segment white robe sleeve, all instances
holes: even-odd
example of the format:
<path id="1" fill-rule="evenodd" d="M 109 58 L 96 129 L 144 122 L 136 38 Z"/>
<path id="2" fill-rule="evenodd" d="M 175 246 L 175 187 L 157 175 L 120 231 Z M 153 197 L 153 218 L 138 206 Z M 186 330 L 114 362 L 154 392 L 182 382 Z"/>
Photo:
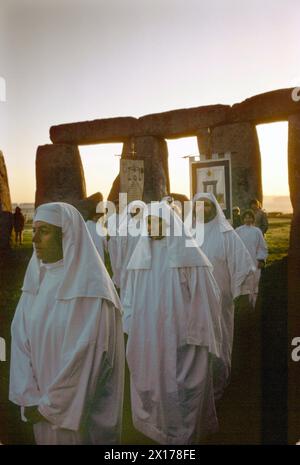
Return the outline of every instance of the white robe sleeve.
<path id="1" fill-rule="evenodd" d="M 126 287 L 124 290 L 124 298 L 122 303 L 123 305 L 123 331 L 128 335 L 129 335 L 131 320 L 133 311 L 132 310 L 132 306 L 133 294 L 135 274 L 136 272 L 133 270 L 127 270 L 127 278 Z"/>
<path id="2" fill-rule="evenodd" d="M 114 372 L 114 363 L 116 351 L 122 351 L 123 337 L 121 341 L 122 332 L 116 329 L 116 315 L 120 313 L 110 303 L 96 299 L 85 299 L 79 299 L 75 309 L 70 308 L 71 315 L 68 324 L 70 330 L 66 334 L 62 349 L 61 364 L 56 376 L 46 393 L 40 400 L 38 409 L 47 420 L 58 427 L 78 431 L 89 410 L 89 406 L 94 404 L 95 396 L 101 400 L 101 392 L 97 393 L 99 385 L 103 387 L 114 373 L 118 389 L 122 389 L 122 363 L 117 368 L 117 373 Z M 106 397 L 110 398 L 110 406 L 112 418 L 120 417 L 120 406 L 123 400 L 120 396 L 114 399 L 105 391 Z M 116 429 L 115 423 L 112 429 Z"/>
<path id="3" fill-rule="evenodd" d="M 197 345 L 206 346 L 211 354 L 219 357 L 222 337 L 221 330 L 221 305 L 220 292 L 217 284 L 210 270 L 205 267 L 190 267 L 179 269 L 181 285 L 185 296 L 187 317 L 187 343 Z"/>
<path id="4" fill-rule="evenodd" d="M 111 267 L 113 274 L 112 279 L 115 285 L 119 288 L 120 288 L 120 270 L 118 267 L 118 253 L 120 246 L 119 241 L 120 237 L 116 236 L 111 236 L 108 241 L 108 246 L 107 246 L 110 259 Z"/>
<path id="5" fill-rule="evenodd" d="M 259 260 L 266 260 L 266 259 L 268 255 L 268 250 L 266 242 L 260 229 L 256 228 L 259 230 L 257 231 L 258 237 L 258 241 L 256 259 Z"/>
<path id="6" fill-rule="evenodd" d="M 253 274 L 256 268 L 250 255 L 246 247 L 240 237 L 236 233 L 235 231 L 224 233 L 224 238 L 226 257 L 231 280 L 231 291 L 233 299 L 241 295 L 251 294 Z"/>
<path id="7" fill-rule="evenodd" d="M 31 350 L 26 327 L 24 312 L 32 307 L 33 296 L 31 294 L 23 292 L 17 307 L 12 324 L 11 332 L 12 332 L 11 356 L 10 373 L 9 398 L 14 403 L 23 407 L 28 406 L 33 406 L 38 404 L 40 398 L 40 394 L 31 362 Z"/>

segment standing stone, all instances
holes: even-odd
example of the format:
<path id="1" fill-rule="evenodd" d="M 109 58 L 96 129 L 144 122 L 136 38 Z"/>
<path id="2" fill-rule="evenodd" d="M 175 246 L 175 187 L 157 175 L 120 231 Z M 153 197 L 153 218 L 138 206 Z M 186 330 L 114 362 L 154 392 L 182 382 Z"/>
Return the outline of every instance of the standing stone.
<path id="1" fill-rule="evenodd" d="M 36 165 L 36 182 L 37 186 L 35 203 L 36 207 L 43 203 L 55 201 L 61 201 L 73 204 L 86 197 L 86 189 L 83 168 L 78 147 L 76 146 L 61 144 L 47 145 L 39 146 L 37 150 Z"/>
<path id="2" fill-rule="evenodd" d="M 210 133 L 205 129 L 199 130 L 197 135 L 200 154 L 202 159 L 206 159 L 209 152 L 221 155 L 231 151 L 232 183 L 232 201 L 233 205 L 237 205 L 243 210 L 249 207 L 249 203 L 251 199 L 256 198 L 262 202 L 261 162 L 258 138 L 255 125 L 251 123 L 245 122 L 243 123 L 237 123 L 219 126 L 211 129 Z"/>
<path id="3" fill-rule="evenodd" d="M 131 154 L 133 143 L 135 152 L 134 158 L 138 160 L 144 160 L 144 190 L 143 199 L 146 203 L 155 200 L 159 200 L 169 192 L 170 188 L 168 166 L 168 150 L 166 141 L 164 139 L 151 136 L 146 136 L 142 137 L 137 137 L 129 139 L 124 144 L 122 154 L 122 159 L 131 158 Z"/>
<path id="4" fill-rule="evenodd" d="M 300 336 L 300 288 L 299 284 L 300 268 L 300 113 L 289 117 L 288 146 L 288 156 L 289 178 L 290 196 L 293 209 L 293 218 L 291 227 L 290 242 L 290 246 L 288 258 L 288 345 L 287 349 L 288 361 L 288 423 L 289 443 L 295 444 L 299 437 L 300 425 L 299 408 L 298 410 L 300 395 L 300 362 L 293 361 L 290 354 L 293 348 L 291 344 L 293 339 Z"/>
<path id="5" fill-rule="evenodd" d="M 0 150 L 0 251 L 2 252 L 10 248 L 10 241 L 12 229 L 13 222 L 12 212 L 12 208 L 9 188 L 7 172 L 4 157 L 2 152 Z"/>
<path id="6" fill-rule="evenodd" d="M 4 157 L 2 151 L 0 151 L 0 200 L 2 208 L 2 211 L 7 211 L 11 212 L 12 210 L 11 200 L 9 186 L 7 172 Z"/>

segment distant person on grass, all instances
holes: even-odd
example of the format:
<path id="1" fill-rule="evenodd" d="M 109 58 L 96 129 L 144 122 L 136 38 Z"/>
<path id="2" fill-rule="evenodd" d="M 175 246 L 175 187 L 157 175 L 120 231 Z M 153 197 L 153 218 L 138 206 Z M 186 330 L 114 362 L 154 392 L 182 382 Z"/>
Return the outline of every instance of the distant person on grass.
<path id="1" fill-rule="evenodd" d="M 121 316 L 121 305 L 113 284 L 93 244 L 82 216 L 73 206 L 60 202 L 44 204 L 37 208 L 33 223 L 33 236 L 34 252 L 26 272 L 21 295 L 12 324 L 12 340 L 9 399 L 23 408 L 23 417 L 33 425 L 36 444 L 52 445 L 63 444 L 115 444 L 120 442 L 122 414 L 125 355 Z"/>
<path id="2" fill-rule="evenodd" d="M 268 222 L 267 213 L 261 208 L 261 204 L 259 200 L 255 199 L 252 199 L 250 203 L 250 209 L 254 212 L 255 218 L 255 226 L 259 228 L 262 232 L 264 236 L 268 229 Z"/>
<path id="3" fill-rule="evenodd" d="M 267 260 L 268 251 L 266 242 L 260 229 L 254 226 L 255 216 L 252 210 L 246 210 L 242 216 L 243 225 L 236 229 L 236 232 L 240 237 L 244 243 L 248 250 L 252 258 L 256 268 L 253 278 L 253 290 L 251 294 L 251 300 L 254 307 L 255 305 L 258 293 L 259 283 L 261 273 L 261 269 L 265 266 L 266 258 Z"/>
<path id="4" fill-rule="evenodd" d="M 22 235 L 25 223 L 25 218 L 21 211 L 21 207 L 17 207 L 15 208 L 15 212 L 13 215 L 13 226 L 15 234 L 15 243 L 21 245 L 22 243 Z"/>
<path id="5" fill-rule="evenodd" d="M 232 225 L 234 229 L 235 229 L 243 224 L 242 223 L 240 212 L 240 208 L 237 206 L 236 206 L 232 208 L 233 220 Z"/>

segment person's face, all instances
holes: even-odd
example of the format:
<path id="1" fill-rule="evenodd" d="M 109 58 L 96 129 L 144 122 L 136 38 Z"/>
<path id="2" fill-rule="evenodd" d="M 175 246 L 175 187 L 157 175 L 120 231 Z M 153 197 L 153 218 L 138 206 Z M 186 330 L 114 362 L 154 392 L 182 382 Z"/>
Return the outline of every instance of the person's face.
<path id="1" fill-rule="evenodd" d="M 200 201 L 204 203 L 204 223 L 207 223 L 215 218 L 216 214 L 216 208 L 213 202 L 212 203 L 209 199 L 203 198 L 198 200 L 200 203 Z M 197 207 L 196 205 L 196 208 L 195 213 L 197 210 L 197 208 L 200 208 L 201 209 L 200 205 Z"/>
<path id="2" fill-rule="evenodd" d="M 233 210 L 233 216 L 235 216 L 235 217 L 239 215 L 239 211 L 237 210 Z"/>
<path id="3" fill-rule="evenodd" d="M 62 232 L 61 228 L 42 221 L 37 221 L 33 223 L 33 242 L 37 257 L 45 263 L 53 263 L 63 258 L 62 239 Z"/>
<path id="4" fill-rule="evenodd" d="M 254 221 L 252 216 L 248 214 L 247 213 L 244 217 L 244 224 L 248 226 L 253 225 Z"/>
<path id="5" fill-rule="evenodd" d="M 258 209 L 258 205 L 256 203 L 252 203 L 250 207 L 253 211 L 257 211 Z"/>
<path id="6" fill-rule="evenodd" d="M 147 220 L 147 224 L 149 237 L 153 240 L 159 240 L 164 238 L 165 236 L 165 224 L 162 218 L 154 216 L 148 216 Z"/>

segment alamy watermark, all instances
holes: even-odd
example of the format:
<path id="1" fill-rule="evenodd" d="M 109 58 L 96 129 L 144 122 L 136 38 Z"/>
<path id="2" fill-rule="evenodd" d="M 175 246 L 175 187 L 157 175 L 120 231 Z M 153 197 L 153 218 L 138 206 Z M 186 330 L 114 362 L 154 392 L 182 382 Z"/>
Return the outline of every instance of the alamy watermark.
<path id="1" fill-rule="evenodd" d="M 292 91 L 291 96 L 293 101 L 295 102 L 299 102 L 300 100 L 300 87 L 295 87 Z"/>
<path id="2" fill-rule="evenodd" d="M 300 360 L 300 337 L 294 337 L 292 340 L 291 345 L 296 348 L 294 348 L 291 353 L 291 357 L 294 362 L 299 362 Z"/>
<path id="3" fill-rule="evenodd" d="M 99 236 L 105 237 L 107 234 L 112 237 L 117 236 L 130 236 L 134 237 L 143 236 L 157 236 L 162 233 L 163 236 L 181 237 L 186 236 L 185 247 L 196 247 L 195 240 L 198 246 L 203 245 L 204 235 L 204 201 L 186 201 L 182 204 L 175 201 L 170 204 L 170 208 L 164 208 L 163 202 L 155 201 L 147 204 L 140 200 L 127 204 L 127 193 L 120 193 L 117 205 L 113 202 L 109 201 L 102 201 L 97 205 L 96 212 L 105 216 L 106 220 L 104 228 L 103 221 L 99 219 L 97 223 L 96 229 Z M 130 228 L 128 228 L 130 217 L 136 217 L 136 221 L 130 221 Z M 161 224 L 156 219 L 161 218 Z"/>

